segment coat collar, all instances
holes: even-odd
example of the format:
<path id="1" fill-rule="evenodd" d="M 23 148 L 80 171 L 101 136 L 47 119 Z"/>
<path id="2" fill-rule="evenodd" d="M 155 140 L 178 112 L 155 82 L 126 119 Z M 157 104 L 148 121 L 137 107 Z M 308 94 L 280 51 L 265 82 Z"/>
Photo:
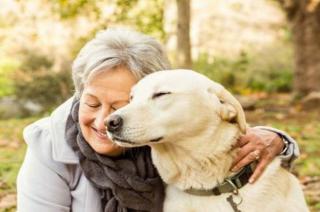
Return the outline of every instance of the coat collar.
<path id="1" fill-rule="evenodd" d="M 72 97 L 69 99 L 61 105 L 54 111 L 52 113 L 50 119 L 51 123 L 50 124 L 50 132 L 52 139 L 52 147 L 53 159 L 59 162 L 72 164 L 76 164 L 80 161 L 79 160 L 76 154 L 68 144 L 65 138 L 65 129 L 68 116 L 71 110 L 72 104 L 74 97 Z"/>

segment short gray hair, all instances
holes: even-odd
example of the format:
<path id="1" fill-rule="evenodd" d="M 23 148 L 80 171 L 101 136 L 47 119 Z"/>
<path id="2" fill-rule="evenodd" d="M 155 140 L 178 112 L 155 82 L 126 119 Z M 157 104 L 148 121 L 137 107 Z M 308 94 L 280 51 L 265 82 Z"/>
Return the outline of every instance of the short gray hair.
<path id="1" fill-rule="evenodd" d="M 77 98 L 79 98 L 84 88 L 84 86 L 91 76 L 99 71 L 107 69 L 112 69 L 122 65 L 129 69 L 135 76 L 138 80 L 142 78 L 146 75 L 160 70 L 169 69 L 170 65 L 166 54 L 163 49 L 162 45 L 153 38 L 147 35 L 142 34 L 135 31 L 123 28 L 113 28 L 101 31 L 81 49 L 72 66 L 72 76 L 75 88 L 75 94 Z"/>

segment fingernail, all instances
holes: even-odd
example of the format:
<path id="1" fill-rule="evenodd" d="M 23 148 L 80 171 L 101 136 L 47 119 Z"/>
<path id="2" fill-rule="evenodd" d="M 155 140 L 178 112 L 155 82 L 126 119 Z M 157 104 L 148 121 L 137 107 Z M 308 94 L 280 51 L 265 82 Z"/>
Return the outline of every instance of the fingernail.
<path id="1" fill-rule="evenodd" d="M 251 179 L 250 177 L 249 182 L 251 185 L 254 181 L 254 179 L 252 178 Z"/>

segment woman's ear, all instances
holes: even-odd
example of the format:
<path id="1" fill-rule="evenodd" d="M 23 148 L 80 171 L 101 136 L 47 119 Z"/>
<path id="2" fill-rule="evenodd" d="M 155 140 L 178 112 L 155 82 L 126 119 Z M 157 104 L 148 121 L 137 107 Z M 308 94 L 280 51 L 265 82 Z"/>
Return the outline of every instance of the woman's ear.
<path id="1" fill-rule="evenodd" d="M 242 133 L 246 133 L 246 124 L 245 115 L 241 105 L 235 97 L 221 85 L 216 83 L 214 83 L 214 85 L 208 89 L 209 92 L 217 96 L 221 104 L 221 108 L 220 113 L 222 119 L 229 122 L 233 122 L 237 123 Z"/>

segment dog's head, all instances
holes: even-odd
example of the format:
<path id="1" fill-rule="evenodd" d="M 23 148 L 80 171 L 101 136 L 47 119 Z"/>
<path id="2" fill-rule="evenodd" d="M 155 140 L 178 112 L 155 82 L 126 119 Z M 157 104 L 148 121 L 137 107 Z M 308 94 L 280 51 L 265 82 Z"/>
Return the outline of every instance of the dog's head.
<path id="1" fill-rule="evenodd" d="M 187 137 L 193 137 L 200 134 L 209 127 L 213 130 L 222 122 L 229 122 L 238 125 L 240 130 L 244 133 L 246 124 L 244 113 L 239 102 L 221 85 L 210 80 L 205 76 L 189 70 L 170 70 L 166 71 L 161 71 L 151 74 L 139 81 L 137 85 L 132 89 L 130 103 L 112 114 L 107 118 L 106 123 L 108 131 L 108 136 L 119 145 L 127 147 L 149 145 L 161 142 L 177 142 Z"/>

